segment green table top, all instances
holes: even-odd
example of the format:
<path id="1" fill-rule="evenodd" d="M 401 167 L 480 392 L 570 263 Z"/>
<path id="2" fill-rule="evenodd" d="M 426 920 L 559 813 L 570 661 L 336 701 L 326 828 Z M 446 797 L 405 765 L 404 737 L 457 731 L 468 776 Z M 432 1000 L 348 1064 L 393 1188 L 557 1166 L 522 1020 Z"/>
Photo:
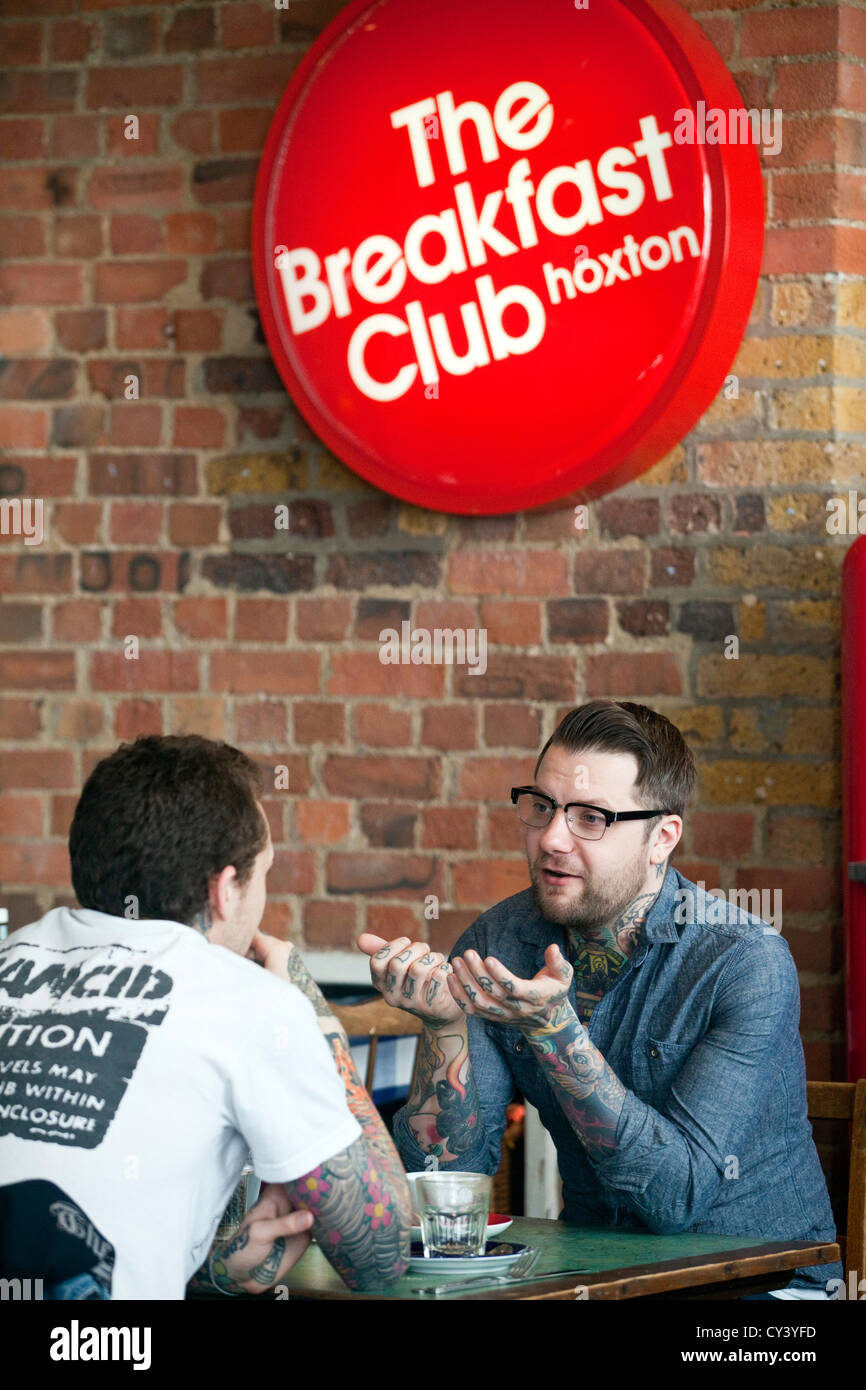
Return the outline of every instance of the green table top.
<path id="1" fill-rule="evenodd" d="M 597 1274 L 606 1270 L 624 1271 L 631 1267 L 725 1254 L 730 1251 L 764 1251 L 773 1238 L 688 1233 L 663 1236 L 644 1231 L 568 1224 L 553 1220 L 517 1217 L 509 1229 L 495 1239 L 536 1246 L 541 1253 L 526 1282 L 531 1285 L 541 1275 L 578 1269 Z M 355 1297 L 328 1263 L 319 1248 L 313 1245 L 283 1281 L 291 1293 L 312 1297 Z M 368 1295 L 380 1299 L 409 1297 L 417 1285 L 439 1281 L 439 1272 L 408 1274 L 387 1288 Z M 778 1278 L 779 1288 L 790 1280 L 784 1270 Z M 792 1258 L 791 1269 L 804 1262 L 801 1257 Z M 787 1249 L 787 1243 L 775 1242 L 777 1249 Z M 707 1282 L 707 1277 L 696 1276 L 695 1283 Z M 580 1275 L 575 1275 L 575 1283 L 581 1283 Z M 520 1287 L 516 1281 L 510 1288 Z"/>

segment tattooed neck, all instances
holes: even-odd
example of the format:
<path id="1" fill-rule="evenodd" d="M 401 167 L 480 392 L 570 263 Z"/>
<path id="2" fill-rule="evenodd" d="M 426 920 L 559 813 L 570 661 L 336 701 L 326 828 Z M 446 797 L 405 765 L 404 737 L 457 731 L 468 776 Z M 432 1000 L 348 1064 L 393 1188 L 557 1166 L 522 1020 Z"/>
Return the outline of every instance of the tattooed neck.
<path id="1" fill-rule="evenodd" d="M 618 953 L 624 958 L 630 957 L 643 937 L 646 919 L 659 891 L 639 894 L 618 917 L 611 923 L 579 928 L 568 927 L 568 935 L 572 954 L 590 942 L 606 946 Z"/>
<path id="2" fill-rule="evenodd" d="M 207 937 L 213 925 L 211 911 L 209 905 L 195 915 L 192 925 L 204 935 Z"/>

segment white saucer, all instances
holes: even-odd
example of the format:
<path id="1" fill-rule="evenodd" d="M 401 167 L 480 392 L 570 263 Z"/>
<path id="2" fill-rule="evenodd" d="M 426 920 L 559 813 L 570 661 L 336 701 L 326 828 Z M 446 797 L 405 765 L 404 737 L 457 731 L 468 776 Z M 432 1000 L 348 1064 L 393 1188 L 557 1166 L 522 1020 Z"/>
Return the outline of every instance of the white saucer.
<path id="1" fill-rule="evenodd" d="M 484 1276 L 505 1273 L 527 1248 L 525 1244 L 508 1245 L 504 1242 L 493 1242 L 504 1252 L 475 1257 L 436 1257 L 426 1258 L 420 1251 L 420 1244 L 413 1244 L 413 1252 L 410 1256 L 408 1274 L 434 1275 L 437 1279 L 442 1276 L 447 1277 L 451 1275 L 473 1275 Z"/>

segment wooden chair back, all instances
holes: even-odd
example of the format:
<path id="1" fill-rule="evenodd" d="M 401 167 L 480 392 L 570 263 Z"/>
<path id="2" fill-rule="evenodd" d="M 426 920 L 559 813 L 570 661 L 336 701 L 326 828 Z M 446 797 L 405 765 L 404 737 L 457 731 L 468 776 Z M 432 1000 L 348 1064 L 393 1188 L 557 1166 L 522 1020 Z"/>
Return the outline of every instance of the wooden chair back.
<path id="1" fill-rule="evenodd" d="M 847 1120 L 851 1122 L 851 1138 L 848 1189 L 847 1229 L 845 1235 L 838 1233 L 838 1241 L 842 1254 L 847 1289 L 849 1271 L 856 1271 L 858 1281 L 866 1276 L 866 1077 L 854 1082 L 807 1082 L 807 1110 L 810 1119 L 824 1119 Z"/>
<path id="2" fill-rule="evenodd" d="M 422 1021 L 414 1015 L 391 1006 L 378 996 L 366 1003 L 354 1005 L 341 1005 L 331 1002 L 329 1006 L 350 1037 L 369 1036 L 369 1051 L 364 1084 L 367 1091 L 371 1094 L 373 1082 L 379 1038 L 389 1036 L 421 1035 Z"/>

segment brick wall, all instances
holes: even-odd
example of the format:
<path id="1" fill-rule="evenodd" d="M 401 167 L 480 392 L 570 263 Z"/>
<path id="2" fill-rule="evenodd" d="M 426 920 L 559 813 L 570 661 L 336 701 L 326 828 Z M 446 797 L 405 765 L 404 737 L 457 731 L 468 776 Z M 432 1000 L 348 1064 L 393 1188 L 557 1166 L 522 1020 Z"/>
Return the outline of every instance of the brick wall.
<path id="1" fill-rule="evenodd" d="M 293 0 L 287 12 L 260 0 L 184 5 L 96 0 L 1 0 L 0 44 L 9 64 L 1 82 L 0 267 L 0 494 L 45 499 L 46 541 L 36 548 L 6 536 L 0 550 L 0 880 L 14 926 L 70 896 L 65 838 L 78 787 L 98 757 L 139 732 L 193 730 L 239 743 L 269 769 L 288 767 L 290 786 L 267 797 L 276 846 L 266 927 L 319 947 L 349 947 L 363 926 L 387 935 L 422 932 L 444 949 L 479 910 L 527 883 L 506 789 L 529 773 L 535 751 L 566 707 L 597 694 L 645 699 L 681 727 L 700 759 L 700 789 L 676 862 L 708 886 L 782 889 L 785 933 L 800 968 L 808 1075 L 843 1077 L 840 895 L 839 579 L 848 537 L 827 537 L 825 500 L 863 480 L 866 271 L 863 231 L 866 10 L 835 6 L 707 8 L 697 16 L 735 75 L 747 105 L 784 109 L 783 153 L 764 159 L 768 220 L 764 274 L 736 366 L 740 397 L 717 401 L 682 445 L 638 481 L 590 507 L 589 531 L 575 532 L 571 509 L 491 519 L 452 518 L 402 505 L 361 482 L 324 449 L 292 406 L 269 360 L 254 306 L 248 249 L 251 198 L 258 157 L 272 112 L 296 63 L 340 4 Z M 446 667 L 387 667 L 378 662 L 378 632 L 408 618 L 421 627 L 486 627 L 491 651 L 486 676 Z M 274 531 L 274 503 L 290 503 L 290 530 Z M 739 635 L 740 659 L 724 659 L 726 635 Z M 424 899 L 440 898 L 439 920 L 424 922 Z M 124 137 L 128 114 L 138 117 L 138 140 Z M 124 657 L 129 636 L 139 639 L 139 660 Z"/>

